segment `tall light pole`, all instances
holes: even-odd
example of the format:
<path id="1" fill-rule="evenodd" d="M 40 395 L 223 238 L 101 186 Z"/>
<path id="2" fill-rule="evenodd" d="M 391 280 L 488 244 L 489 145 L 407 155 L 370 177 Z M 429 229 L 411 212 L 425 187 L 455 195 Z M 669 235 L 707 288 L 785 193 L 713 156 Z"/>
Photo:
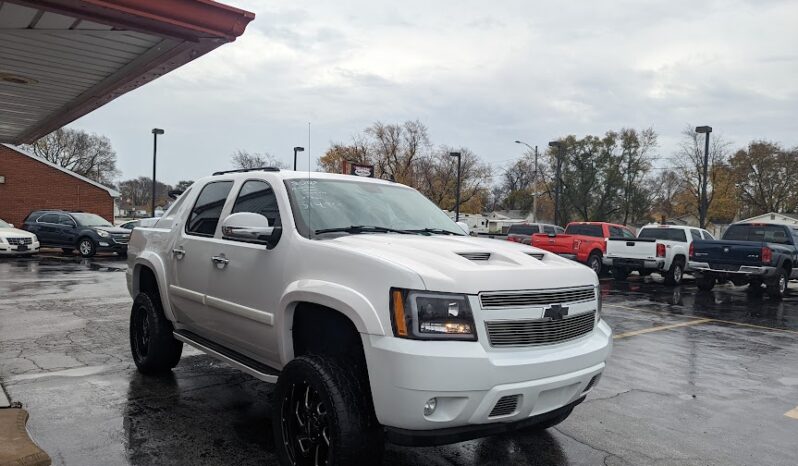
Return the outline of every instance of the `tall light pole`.
<path id="1" fill-rule="evenodd" d="M 152 187 L 151 217 L 155 217 L 156 190 L 156 171 L 157 149 L 157 136 L 165 133 L 164 129 L 154 128 L 152 129 L 153 139 L 153 164 Z"/>
<path id="2" fill-rule="evenodd" d="M 294 154 L 294 159 L 293 170 L 296 171 L 297 167 L 297 154 L 298 152 L 302 152 L 305 150 L 304 147 L 301 147 L 297 146 L 293 148 Z"/>
<path id="3" fill-rule="evenodd" d="M 449 155 L 457 158 L 457 175 L 456 198 L 456 203 L 455 207 L 456 215 L 455 221 L 459 223 L 460 203 L 460 196 L 461 174 L 461 152 L 450 152 Z"/>
<path id="4" fill-rule="evenodd" d="M 538 188 L 537 184 L 538 176 L 538 148 L 536 145 L 534 148 L 528 144 L 520 140 L 516 140 L 515 143 L 517 144 L 521 144 L 534 151 L 534 164 L 533 187 L 533 222 L 537 222 L 537 206 L 538 194 L 537 190 Z"/>
<path id="5" fill-rule="evenodd" d="M 561 141 L 552 141 L 547 144 L 552 148 L 556 148 L 556 152 L 555 159 L 556 157 L 555 184 L 555 196 L 554 219 L 555 225 L 560 225 L 560 202 L 561 180 L 562 152 L 564 145 Z"/>
<path id="6" fill-rule="evenodd" d="M 705 228 L 706 224 L 708 207 L 707 188 L 708 169 L 709 159 L 708 155 L 709 149 L 709 140 L 712 129 L 710 126 L 699 126 L 695 128 L 696 133 L 705 134 L 705 147 L 703 163 L 703 175 L 701 189 L 701 194 L 699 210 L 699 224 L 700 228 Z"/>

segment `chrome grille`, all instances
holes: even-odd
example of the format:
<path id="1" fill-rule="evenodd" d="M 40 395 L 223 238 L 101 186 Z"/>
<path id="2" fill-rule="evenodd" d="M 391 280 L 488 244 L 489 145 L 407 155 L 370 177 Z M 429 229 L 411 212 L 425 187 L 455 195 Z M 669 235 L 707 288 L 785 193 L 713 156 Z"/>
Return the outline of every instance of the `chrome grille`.
<path id="1" fill-rule="evenodd" d="M 494 347 L 531 346 L 553 344 L 568 341 L 590 333 L 593 329 L 595 324 L 595 311 L 569 316 L 559 320 L 541 319 L 509 321 L 486 321 L 486 327 L 490 344 Z"/>
<path id="2" fill-rule="evenodd" d="M 515 412 L 518 404 L 519 395 L 503 396 L 496 404 L 490 413 L 488 417 L 495 417 L 509 415 Z"/>
<path id="3" fill-rule="evenodd" d="M 32 238 L 28 237 L 9 237 L 11 238 L 6 238 L 6 239 L 10 245 L 28 245 L 32 244 Z"/>
<path id="4" fill-rule="evenodd" d="M 486 261 L 490 259 L 491 253 L 487 252 L 465 252 L 463 253 L 459 253 L 457 254 L 469 260 L 476 261 Z"/>
<path id="5" fill-rule="evenodd" d="M 116 243 L 124 244 L 128 243 L 129 239 L 129 235 L 125 234 L 112 234 L 112 237 Z"/>
<path id="6" fill-rule="evenodd" d="M 480 296 L 481 307 L 485 309 L 502 308 L 513 308 L 538 307 L 556 304 L 572 303 L 586 301 L 591 301 L 595 299 L 595 290 L 593 286 L 577 288 L 537 290 L 508 292 L 494 292 L 482 293 Z"/>

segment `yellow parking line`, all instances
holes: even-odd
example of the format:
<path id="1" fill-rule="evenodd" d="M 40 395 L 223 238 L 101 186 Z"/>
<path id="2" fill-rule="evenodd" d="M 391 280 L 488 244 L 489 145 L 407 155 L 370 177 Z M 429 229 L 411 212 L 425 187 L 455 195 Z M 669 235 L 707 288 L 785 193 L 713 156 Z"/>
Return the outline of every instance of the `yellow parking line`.
<path id="1" fill-rule="evenodd" d="M 675 324 L 658 326 L 618 334 L 613 337 L 615 339 L 619 339 L 664 330 L 683 327 L 705 323 L 714 321 L 711 319 L 697 319 L 687 322 L 683 322 Z"/>
<path id="2" fill-rule="evenodd" d="M 798 420 L 798 407 L 795 408 L 789 411 L 784 414 L 787 418 L 788 417 Z"/>

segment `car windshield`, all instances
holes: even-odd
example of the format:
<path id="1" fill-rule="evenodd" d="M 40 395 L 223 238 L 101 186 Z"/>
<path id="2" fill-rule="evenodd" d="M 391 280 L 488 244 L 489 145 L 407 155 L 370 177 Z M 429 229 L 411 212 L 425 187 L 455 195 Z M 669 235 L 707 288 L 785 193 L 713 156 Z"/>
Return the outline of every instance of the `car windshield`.
<path id="1" fill-rule="evenodd" d="M 0 228 L 11 228 L 10 224 L 0 219 Z"/>
<path id="2" fill-rule="evenodd" d="M 315 234 L 323 230 L 342 230 L 341 232 L 353 234 L 364 233 L 388 233 L 399 230 L 404 233 L 465 235 L 461 228 L 455 223 L 439 208 L 425 197 L 416 191 L 401 185 L 392 185 L 358 181 L 315 179 L 293 179 L 285 181 L 292 201 L 294 217 L 298 229 L 306 237 L 311 230 Z"/>
<path id="3" fill-rule="evenodd" d="M 95 214 L 83 213 L 73 213 L 71 214 L 80 225 L 88 227 L 96 227 L 100 226 L 104 227 L 108 227 L 112 226 L 108 221 L 101 217 Z"/>
<path id="4" fill-rule="evenodd" d="M 685 231 L 680 229 L 660 228 L 645 228 L 640 231 L 638 238 L 666 240 L 681 242 L 687 242 Z"/>

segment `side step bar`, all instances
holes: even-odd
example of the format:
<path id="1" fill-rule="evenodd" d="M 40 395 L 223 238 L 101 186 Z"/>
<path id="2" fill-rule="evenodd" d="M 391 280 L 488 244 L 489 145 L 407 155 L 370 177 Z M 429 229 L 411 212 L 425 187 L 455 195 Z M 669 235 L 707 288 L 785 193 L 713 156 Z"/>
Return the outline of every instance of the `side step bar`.
<path id="1" fill-rule="evenodd" d="M 176 339 L 192 346 L 218 359 L 228 363 L 240 370 L 251 375 L 256 378 L 269 383 L 276 383 L 281 372 L 249 357 L 206 339 L 192 332 L 185 330 L 176 330 L 172 333 Z"/>

